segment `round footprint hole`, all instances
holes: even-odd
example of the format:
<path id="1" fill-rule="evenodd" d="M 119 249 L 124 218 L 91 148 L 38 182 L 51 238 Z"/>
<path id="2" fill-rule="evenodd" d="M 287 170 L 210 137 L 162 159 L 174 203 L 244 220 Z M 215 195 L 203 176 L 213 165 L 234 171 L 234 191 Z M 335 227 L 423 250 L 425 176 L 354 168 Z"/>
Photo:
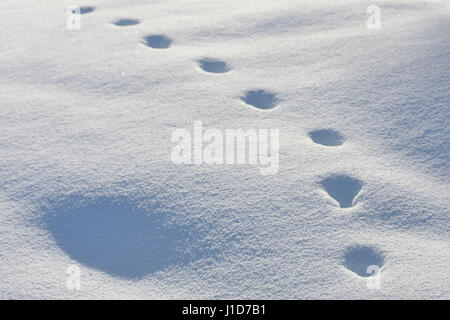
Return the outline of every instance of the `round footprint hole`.
<path id="1" fill-rule="evenodd" d="M 145 37 L 144 38 L 144 44 L 145 44 L 149 47 L 157 49 L 162 49 L 169 48 L 173 40 L 163 35 L 150 35 Z"/>
<path id="2" fill-rule="evenodd" d="M 198 61 L 199 65 L 205 72 L 214 73 L 224 73 L 229 71 L 230 69 L 227 64 L 226 62 L 216 59 L 209 58 L 205 58 Z"/>
<path id="3" fill-rule="evenodd" d="M 264 90 L 250 90 L 252 91 L 247 91 L 243 97 L 241 98 L 245 103 L 253 106 L 257 108 L 265 110 L 272 109 L 277 105 L 278 101 L 278 100 L 275 94 L 269 92 Z"/>
<path id="4" fill-rule="evenodd" d="M 321 129 L 319 130 L 315 130 L 308 133 L 308 134 L 314 143 L 319 144 L 326 146 L 338 146 L 342 145 L 344 141 L 344 137 L 337 131 L 332 129 Z"/>
<path id="5" fill-rule="evenodd" d="M 340 208 L 349 208 L 353 206 L 354 198 L 357 196 L 361 189 L 363 184 L 360 180 L 347 175 L 333 175 L 321 181 L 322 186 L 329 195 L 339 203 Z"/>
<path id="6" fill-rule="evenodd" d="M 119 19 L 113 22 L 114 25 L 119 26 L 131 26 L 136 25 L 140 23 L 140 21 L 136 19 L 125 18 L 123 19 Z"/>
<path id="7" fill-rule="evenodd" d="M 344 266 L 351 271 L 362 277 L 368 277 L 376 275 L 379 270 L 381 269 L 384 264 L 385 259 L 382 252 L 372 247 L 366 246 L 362 246 L 358 245 L 347 248 L 344 254 Z"/>
<path id="8" fill-rule="evenodd" d="M 82 6 L 84 7 L 80 7 L 80 14 L 87 14 L 93 12 L 95 9 L 95 7 L 89 6 Z"/>

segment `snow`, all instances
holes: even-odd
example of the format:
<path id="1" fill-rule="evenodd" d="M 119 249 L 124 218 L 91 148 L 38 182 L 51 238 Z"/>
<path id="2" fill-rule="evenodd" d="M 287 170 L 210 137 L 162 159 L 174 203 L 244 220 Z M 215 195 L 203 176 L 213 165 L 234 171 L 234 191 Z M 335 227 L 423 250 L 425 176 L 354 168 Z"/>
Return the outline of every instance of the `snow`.
<path id="1" fill-rule="evenodd" d="M 0 299 L 179 299 L 272 298 L 287 299 L 450 299 L 450 144 L 450 18 L 450 2 L 444 0 L 326 1 L 322 0 L 236 1 L 177 0 L 157 1 L 127 0 L 31 1 L 1 0 L 1 18 L 0 88 Z M 171 162 L 171 133 L 180 127 L 192 132 L 195 121 L 202 121 L 204 129 L 279 129 L 280 158 L 278 174 L 263 176 L 256 165 L 181 165 Z M 68 290 L 66 268 L 75 265 L 81 269 L 81 290 Z M 381 29 L 367 29 L 368 7 L 374 3 L 381 8 Z M 68 7 L 82 5 L 80 30 L 67 29 Z M 364 268 L 379 264 L 380 289 L 368 288 Z"/>

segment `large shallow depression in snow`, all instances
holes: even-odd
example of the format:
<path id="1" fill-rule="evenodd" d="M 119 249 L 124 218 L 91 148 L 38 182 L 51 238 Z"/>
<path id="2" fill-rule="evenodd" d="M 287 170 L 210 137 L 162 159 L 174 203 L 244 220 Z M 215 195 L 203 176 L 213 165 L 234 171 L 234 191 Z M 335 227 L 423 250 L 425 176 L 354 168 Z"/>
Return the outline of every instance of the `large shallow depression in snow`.
<path id="1" fill-rule="evenodd" d="M 176 265 L 184 265 L 194 258 L 195 243 L 199 241 L 199 236 L 188 226 L 170 225 L 165 217 L 154 213 L 154 207 L 140 208 L 125 198 L 110 198 L 88 199 L 76 196 L 57 205 L 46 213 L 45 222 L 46 229 L 50 231 L 57 245 L 62 249 L 73 259 L 87 266 L 124 278 L 141 278 L 150 273 Z"/>
<path id="2" fill-rule="evenodd" d="M 450 4 L 440 0 L 388 0 L 377 3 L 355 0 L 201 1 L 85 0 L 79 9 L 59 0 L 38 5 L 34 0 L 2 0 L 0 71 L 0 298 L 97 299 L 109 298 L 200 299 L 233 298 L 256 299 L 376 299 L 448 299 L 450 251 L 450 104 L 448 71 L 450 60 Z M 192 130 L 195 121 L 202 121 L 204 131 L 222 134 L 229 130 L 279 130 L 279 170 L 273 175 L 263 177 L 255 163 L 235 164 L 177 164 L 171 161 L 174 130 Z M 76 267 L 81 271 L 81 290 L 68 290 L 67 271 Z M 380 286 L 377 291 L 366 286 L 376 273 Z M 380 11 L 380 25 L 373 24 L 377 7 Z M 200 139 L 194 134 L 193 150 Z"/>

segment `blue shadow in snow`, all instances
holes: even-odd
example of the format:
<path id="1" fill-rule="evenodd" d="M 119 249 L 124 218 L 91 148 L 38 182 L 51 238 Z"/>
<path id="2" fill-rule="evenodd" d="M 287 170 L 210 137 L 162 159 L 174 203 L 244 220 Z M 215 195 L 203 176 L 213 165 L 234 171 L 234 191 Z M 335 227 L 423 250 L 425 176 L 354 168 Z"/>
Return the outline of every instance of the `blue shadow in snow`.
<path id="1" fill-rule="evenodd" d="M 168 222 L 164 215 L 152 213 L 153 208 L 142 209 L 132 204 L 125 199 L 118 199 L 104 198 L 98 199 L 74 198 L 50 210 L 44 218 L 44 225 L 50 231 L 58 245 L 73 259 L 85 265 L 105 272 L 112 275 L 130 279 L 139 279 L 146 275 L 168 267 L 186 264 L 200 256 L 198 248 L 198 238 L 193 227 L 176 225 Z"/>
<path id="2" fill-rule="evenodd" d="M 337 131 L 332 129 L 322 129 L 318 130 L 315 130 L 308 133 L 308 134 L 313 141 L 315 143 L 320 144 L 326 146 L 339 146 L 343 144 L 344 140 L 343 136 Z"/>
<path id="3" fill-rule="evenodd" d="M 384 256 L 379 252 L 375 249 L 367 246 L 353 246 L 348 248 L 344 254 L 344 266 L 358 275 L 362 277 L 368 277 L 374 275 L 367 270 L 371 266 L 376 266 L 380 269 L 384 264 Z"/>
<path id="4" fill-rule="evenodd" d="M 136 25 L 140 23 L 140 21 L 136 19 L 124 18 L 123 19 L 119 19 L 114 21 L 113 24 L 115 24 L 117 26 L 131 26 Z"/>
<path id="5" fill-rule="evenodd" d="M 157 49 L 165 49 L 170 47 L 172 43 L 172 39 L 169 38 L 163 35 L 151 35 L 144 37 L 144 44 L 148 46 L 149 47 Z"/>
<path id="6" fill-rule="evenodd" d="M 82 6 L 84 7 L 80 7 L 80 14 L 87 14 L 93 12 L 95 9 L 95 7 L 89 6 Z"/>
<path id="7" fill-rule="evenodd" d="M 270 92 L 263 90 L 251 90 L 246 92 L 244 96 L 240 98 L 245 102 L 245 103 L 253 106 L 257 108 L 265 110 L 272 109 L 277 106 L 278 100 L 276 96 L 276 95 Z"/>
<path id="8" fill-rule="evenodd" d="M 205 71 L 211 73 L 224 73 L 229 71 L 230 69 L 227 64 L 226 62 L 220 60 L 209 58 L 203 58 L 198 61 L 200 67 Z"/>
<path id="9" fill-rule="evenodd" d="M 336 175 L 324 179 L 321 183 L 327 193 L 334 199 L 339 203 L 340 208 L 348 208 L 353 206 L 353 201 L 356 196 L 360 191 L 362 187 L 362 181 L 352 177 L 345 175 Z"/>

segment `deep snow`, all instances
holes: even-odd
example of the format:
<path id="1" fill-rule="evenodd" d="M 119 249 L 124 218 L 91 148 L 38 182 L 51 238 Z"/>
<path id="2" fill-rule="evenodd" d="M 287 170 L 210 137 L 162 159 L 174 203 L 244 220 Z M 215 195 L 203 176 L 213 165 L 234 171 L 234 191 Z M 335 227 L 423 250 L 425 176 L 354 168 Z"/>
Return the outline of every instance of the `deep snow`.
<path id="1" fill-rule="evenodd" d="M 441 0 L 331 1 L 315 0 L 305 1 L 105 0 L 59 1 L 6 0 L 0 1 L 0 213 L 0 299 L 184 298 L 363 298 L 450 298 L 450 199 L 449 195 L 450 155 L 450 1 Z M 205 128 L 276 128 L 280 129 L 280 161 L 278 174 L 263 177 L 257 167 L 248 165 L 177 165 L 171 162 L 171 134 L 177 127 L 192 130 L 194 121 L 202 121 Z M 381 30 L 367 29 L 367 7 L 373 3 L 381 8 Z M 67 267 L 73 264 L 81 268 L 81 291 L 67 289 Z M 380 265 L 380 289 L 368 289 L 365 271 L 369 265 Z M 80 30 L 67 29 L 68 7 L 82 5 Z"/>

